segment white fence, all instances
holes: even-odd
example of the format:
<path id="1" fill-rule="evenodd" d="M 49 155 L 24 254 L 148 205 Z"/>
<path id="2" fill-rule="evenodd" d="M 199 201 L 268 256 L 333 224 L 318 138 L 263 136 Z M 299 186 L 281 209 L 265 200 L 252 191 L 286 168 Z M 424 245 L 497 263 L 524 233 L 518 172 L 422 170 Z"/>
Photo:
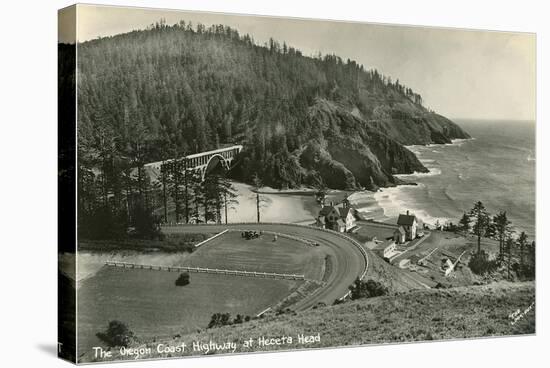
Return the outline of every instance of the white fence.
<path id="1" fill-rule="evenodd" d="M 142 269 L 173 272 L 182 272 L 186 271 L 191 272 L 229 275 L 251 277 L 295 280 L 305 280 L 305 275 L 261 272 L 238 270 L 234 270 L 211 268 L 185 266 L 172 266 L 150 265 L 121 262 L 109 261 L 105 263 L 106 266 L 123 268 L 138 269 Z"/>
<path id="2" fill-rule="evenodd" d="M 230 230 L 228 229 L 226 229 L 219 233 L 218 233 L 211 237 L 202 241 L 197 244 L 194 245 L 195 248 L 197 248 L 214 239 L 224 234 Z"/>

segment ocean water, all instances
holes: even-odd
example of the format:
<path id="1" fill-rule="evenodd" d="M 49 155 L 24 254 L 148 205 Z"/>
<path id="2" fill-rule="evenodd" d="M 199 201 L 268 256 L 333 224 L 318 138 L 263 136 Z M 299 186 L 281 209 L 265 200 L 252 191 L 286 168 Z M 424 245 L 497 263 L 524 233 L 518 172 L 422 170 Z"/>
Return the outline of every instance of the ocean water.
<path id="1" fill-rule="evenodd" d="M 438 219 L 441 223 L 448 221 L 457 222 L 463 212 L 469 210 L 477 200 L 481 200 L 492 214 L 502 210 L 506 211 L 516 231 L 525 231 L 532 240 L 535 236 L 535 122 L 499 121 L 482 121 L 464 120 L 456 122 L 474 138 L 467 140 L 455 140 L 452 144 L 442 145 L 412 146 L 408 147 L 431 172 L 423 174 L 399 175 L 402 179 L 418 183 L 418 186 L 400 186 L 393 188 L 385 188 L 377 193 L 362 192 L 354 194 L 352 200 L 361 212 L 370 218 L 386 221 L 407 210 L 413 212 L 426 223 L 433 225 Z"/>

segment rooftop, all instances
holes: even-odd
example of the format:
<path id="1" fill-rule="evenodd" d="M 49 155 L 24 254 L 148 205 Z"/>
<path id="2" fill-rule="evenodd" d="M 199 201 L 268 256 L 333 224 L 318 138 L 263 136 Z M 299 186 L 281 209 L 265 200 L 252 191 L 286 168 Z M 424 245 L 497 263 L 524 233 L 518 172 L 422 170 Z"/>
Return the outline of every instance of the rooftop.
<path id="1" fill-rule="evenodd" d="M 403 227 L 402 226 L 398 226 L 400 227 L 395 230 L 396 231 L 397 231 L 401 234 L 405 234 L 405 231 Z"/>
<path id="2" fill-rule="evenodd" d="M 342 218 L 346 218 L 351 209 L 350 207 L 341 207 L 339 208 L 338 208 L 340 215 Z"/>
<path id="3" fill-rule="evenodd" d="M 320 216 L 326 216 L 334 210 L 335 210 L 335 207 L 333 206 L 325 206 L 320 210 L 319 215 Z"/>
<path id="4" fill-rule="evenodd" d="M 409 215 L 408 213 L 406 214 L 400 214 L 398 218 L 397 223 L 398 225 L 413 226 L 411 225 L 415 222 L 416 218 L 414 215 Z"/>

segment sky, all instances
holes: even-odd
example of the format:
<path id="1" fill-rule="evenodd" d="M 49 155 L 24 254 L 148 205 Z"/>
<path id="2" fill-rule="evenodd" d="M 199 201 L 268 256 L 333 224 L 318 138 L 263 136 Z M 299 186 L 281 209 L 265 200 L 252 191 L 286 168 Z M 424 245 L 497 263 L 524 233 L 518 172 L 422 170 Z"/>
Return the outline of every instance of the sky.
<path id="1" fill-rule="evenodd" d="M 224 24 L 236 29 L 242 34 L 250 34 L 258 44 L 262 44 L 272 38 L 301 50 L 305 55 L 336 54 L 345 60 L 349 58 L 363 65 L 367 69 L 376 68 L 380 72 L 411 88 L 423 97 L 424 105 L 449 118 L 461 118 L 503 120 L 535 120 L 536 102 L 536 38 L 534 34 L 405 26 L 258 16 L 233 15 L 214 13 L 85 5 L 78 5 L 76 28 L 78 41 L 82 42 L 99 37 L 109 36 L 144 28 L 162 18 L 166 19 L 167 24 L 174 24 L 181 20 L 190 21 L 195 25 L 199 22 L 207 26 L 214 24 Z M 59 14 L 59 42 L 74 42 L 74 17 L 67 11 Z"/>

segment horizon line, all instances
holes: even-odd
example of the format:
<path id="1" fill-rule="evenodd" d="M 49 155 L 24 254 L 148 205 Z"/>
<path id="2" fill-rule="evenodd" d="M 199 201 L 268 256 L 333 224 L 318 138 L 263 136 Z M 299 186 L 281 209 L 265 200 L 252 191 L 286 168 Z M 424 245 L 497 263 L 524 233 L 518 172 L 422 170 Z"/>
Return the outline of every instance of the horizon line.
<path id="1" fill-rule="evenodd" d="M 458 120 L 480 121 L 503 122 L 519 122 L 532 123 L 536 123 L 536 118 L 524 119 L 526 118 L 493 117 L 452 117 L 446 116 L 436 111 L 436 113 L 445 117 L 453 121 Z"/>

